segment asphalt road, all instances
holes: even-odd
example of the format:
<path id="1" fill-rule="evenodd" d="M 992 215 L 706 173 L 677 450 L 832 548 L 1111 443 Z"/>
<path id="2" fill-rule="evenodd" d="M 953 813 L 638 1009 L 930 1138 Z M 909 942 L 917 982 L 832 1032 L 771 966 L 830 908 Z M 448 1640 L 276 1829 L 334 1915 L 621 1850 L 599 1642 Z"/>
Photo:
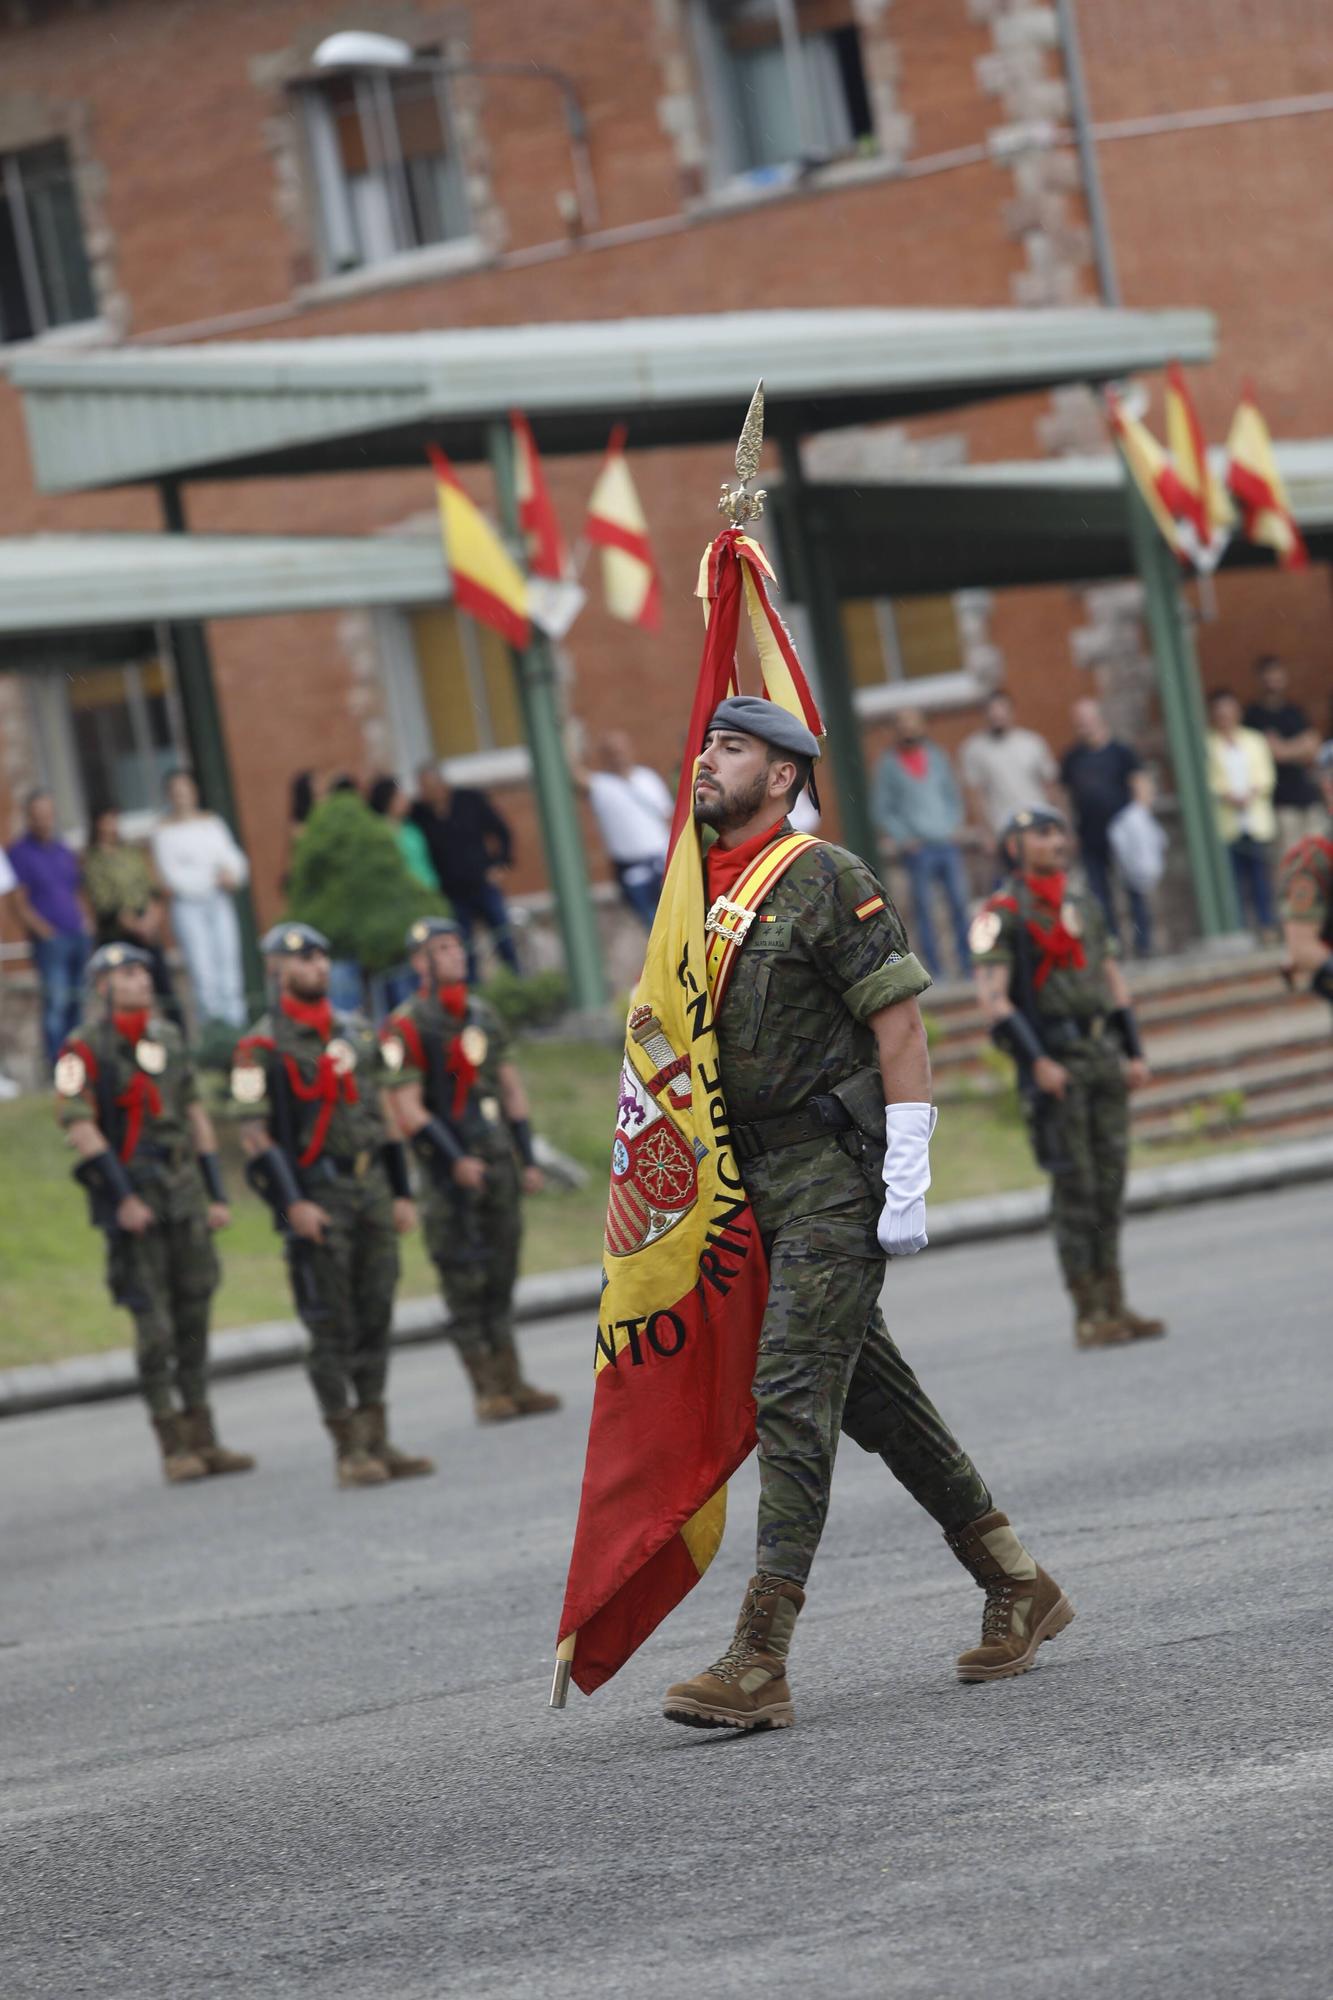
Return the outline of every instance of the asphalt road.
<path id="1" fill-rule="evenodd" d="M 1022 1241 L 922 1257 L 892 1274 L 889 1320 L 1010 1512 L 1078 1605 L 1078 1620 L 1020 1681 L 965 1689 L 951 1679 L 951 1656 L 976 1633 L 981 1597 L 881 1466 L 848 1445 L 793 1662 L 797 1728 L 742 1741 L 660 1721 L 660 1690 L 722 1649 L 751 1559 L 752 1469 L 736 1481 L 728 1544 L 698 1590 L 609 1688 L 554 1715 L 545 1704 L 590 1392 L 590 1328 L 558 1323 L 529 1337 L 532 1374 L 567 1393 L 566 1413 L 499 1432 L 473 1428 L 452 1354 L 419 1349 L 394 1364 L 402 1437 L 441 1454 L 441 1477 L 376 1492 L 337 1494 L 303 1377 L 288 1370 L 222 1388 L 225 1435 L 263 1455 L 257 1475 L 168 1492 L 156 1478 L 142 1414 L 128 1403 L 7 1421 L 0 1428 L 0 1991 L 6 2000 L 539 1996 L 539 2000 L 724 1996 L 1187 1996 L 1192 2000 L 1328 1996 L 1333 1765 L 1329 1191 L 1316 1188 L 1146 1218 L 1129 1239 L 1135 1297 L 1172 1318 L 1172 1338 L 1134 1351 L 1073 1353 L 1045 1242 Z"/>

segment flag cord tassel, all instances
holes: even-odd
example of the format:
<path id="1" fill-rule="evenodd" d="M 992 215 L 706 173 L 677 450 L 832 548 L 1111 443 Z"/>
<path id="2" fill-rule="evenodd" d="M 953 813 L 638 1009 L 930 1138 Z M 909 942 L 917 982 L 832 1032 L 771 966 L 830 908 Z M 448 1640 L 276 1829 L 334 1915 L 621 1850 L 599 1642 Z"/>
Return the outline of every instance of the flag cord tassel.
<path id="1" fill-rule="evenodd" d="M 551 1709 L 562 1710 L 566 1707 L 571 1675 L 573 1656 L 578 1633 L 572 1633 L 558 1646 L 549 1704 Z"/>

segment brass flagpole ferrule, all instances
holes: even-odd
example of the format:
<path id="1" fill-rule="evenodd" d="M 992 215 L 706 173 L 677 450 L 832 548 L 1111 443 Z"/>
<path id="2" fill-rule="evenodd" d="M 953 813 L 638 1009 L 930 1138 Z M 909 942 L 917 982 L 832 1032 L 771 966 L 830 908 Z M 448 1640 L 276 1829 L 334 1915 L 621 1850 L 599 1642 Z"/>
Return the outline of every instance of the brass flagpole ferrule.
<path id="1" fill-rule="evenodd" d="M 749 483 L 758 471 L 762 450 L 764 431 L 764 401 L 762 377 L 753 394 L 742 428 L 735 455 L 735 466 L 738 484 L 723 482 L 718 507 L 734 527 L 741 527 L 763 514 L 766 495 L 765 490 L 749 491 Z"/>
<path id="2" fill-rule="evenodd" d="M 549 1707 L 554 1710 L 563 1710 L 566 1706 L 571 1677 L 572 1665 L 577 1634 L 571 1634 L 558 1648 L 549 1702 Z"/>

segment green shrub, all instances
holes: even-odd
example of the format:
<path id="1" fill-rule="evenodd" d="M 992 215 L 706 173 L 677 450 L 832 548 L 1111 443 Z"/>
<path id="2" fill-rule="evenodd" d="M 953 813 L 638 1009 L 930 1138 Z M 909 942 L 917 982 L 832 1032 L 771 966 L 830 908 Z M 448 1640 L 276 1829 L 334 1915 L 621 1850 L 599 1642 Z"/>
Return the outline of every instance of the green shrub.
<path id="1" fill-rule="evenodd" d="M 515 1031 L 548 1026 L 560 1019 L 569 1007 L 569 988 L 567 976 L 561 971 L 549 971 L 520 976 L 502 966 L 480 990 L 484 998 L 493 1006 L 510 1029 Z"/>
<path id="2" fill-rule="evenodd" d="M 355 961 L 368 974 L 385 971 L 403 962 L 407 928 L 420 915 L 449 915 L 449 905 L 442 896 L 424 890 L 413 880 L 400 854 L 392 823 L 369 809 L 356 793 L 344 792 L 328 796 L 313 811 L 295 847 L 288 889 L 287 916 L 314 926 L 329 938 L 333 957 Z"/>

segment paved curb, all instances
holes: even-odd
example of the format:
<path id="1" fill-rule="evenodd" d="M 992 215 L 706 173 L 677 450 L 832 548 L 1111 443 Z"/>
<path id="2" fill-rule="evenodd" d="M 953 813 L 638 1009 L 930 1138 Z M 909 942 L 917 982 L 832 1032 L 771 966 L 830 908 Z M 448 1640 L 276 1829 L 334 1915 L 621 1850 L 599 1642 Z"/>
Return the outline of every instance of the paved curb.
<path id="1" fill-rule="evenodd" d="M 1333 1139 L 1322 1138 L 1135 1171 L 1130 1177 L 1127 1208 L 1135 1214 L 1273 1190 L 1333 1177 Z M 133 1352 L 116 1351 L 0 1372 L 0 1418 L 136 1393 L 137 1382 Z M 1046 1226 L 1049 1196 L 1045 1186 L 938 1206 L 928 1214 L 932 1249 L 1040 1231 Z M 219 1378 L 300 1362 L 306 1337 L 296 1321 L 274 1321 L 214 1334 L 210 1343 L 210 1371 Z M 591 1266 L 520 1280 L 516 1297 L 516 1318 L 525 1325 L 572 1312 L 594 1312 L 601 1290 L 600 1268 Z M 447 1326 L 436 1299 L 403 1301 L 394 1312 L 394 1345 L 412 1345 L 446 1338 Z"/>

